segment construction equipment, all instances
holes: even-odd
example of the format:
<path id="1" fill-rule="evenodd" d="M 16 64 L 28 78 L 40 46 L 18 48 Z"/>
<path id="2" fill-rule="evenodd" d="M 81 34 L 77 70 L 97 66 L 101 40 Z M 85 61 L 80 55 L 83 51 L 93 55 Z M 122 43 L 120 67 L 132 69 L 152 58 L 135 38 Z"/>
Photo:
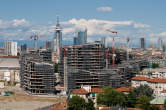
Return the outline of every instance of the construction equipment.
<path id="1" fill-rule="evenodd" d="M 112 39 L 113 43 L 112 44 L 112 67 L 114 67 L 115 63 L 115 58 L 116 56 L 115 52 L 114 48 L 115 50 L 114 44 L 115 46 L 115 37 L 113 35 Z M 118 32 L 109 30 L 110 29 L 105 30 L 107 31 L 117 35 Z"/>
<path id="2" fill-rule="evenodd" d="M 34 49 L 37 50 L 37 45 L 38 35 L 33 35 L 29 37 L 31 38 L 29 39 L 33 39 L 34 41 Z"/>

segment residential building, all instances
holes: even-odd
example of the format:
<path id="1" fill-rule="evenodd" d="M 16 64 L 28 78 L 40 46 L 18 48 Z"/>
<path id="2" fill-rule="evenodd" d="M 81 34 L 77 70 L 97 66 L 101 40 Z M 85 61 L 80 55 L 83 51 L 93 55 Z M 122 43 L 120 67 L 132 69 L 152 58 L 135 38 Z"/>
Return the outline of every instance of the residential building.
<path id="1" fill-rule="evenodd" d="M 166 89 L 166 78 L 151 78 L 143 76 L 138 75 L 134 77 L 133 76 L 131 83 L 133 88 L 134 87 L 138 87 L 138 86 L 147 84 L 149 86 L 154 90 L 154 93 L 153 93 L 155 97 L 158 96 L 160 96 L 162 91 Z"/>
<path id="2" fill-rule="evenodd" d="M 119 88 L 116 88 L 116 90 L 124 93 L 124 94 L 128 94 L 129 92 L 130 91 L 134 89 L 134 87 L 130 86 L 123 86 Z"/>
<path id="3" fill-rule="evenodd" d="M 71 99 L 73 96 L 78 96 L 83 98 L 87 101 L 89 100 L 87 99 L 91 99 L 94 103 L 94 106 L 97 107 L 97 95 L 98 93 L 102 93 L 105 91 L 103 89 L 99 88 L 91 88 L 91 86 L 81 86 L 81 88 L 77 89 L 71 91 L 70 96 Z"/>
<path id="4" fill-rule="evenodd" d="M 155 105 L 161 108 L 159 109 L 162 110 L 163 110 L 164 101 L 166 100 L 166 96 L 158 96 L 156 97 L 152 100 L 150 102 L 151 105 Z"/>
<path id="5" fill-rule="evenodd" d="M 86 31 L 82 31 L 76 32 L 76 36 L 74 38 L 74 45 L 79 45 L 88 43 L 87 42 L 87 29 L 84 30 Z"/>
<path id="6" fill-rule="evenodd" d="M 166 65 L 166 59 L 165 58 L 157 57 L 153 56 L 155 57 L 151 56 L 153 57 L 149 56 L 147 59 L 149 63 L 149 65 L 151 68 L 153 63 L 158 64 L 159 64 L 160 67 L 165 67 Z"/>
<path id="7" fill-rule="evenodd" d="M 17 56 L 17 42 L 10 41 L 6 41 L 4 44 L 5 51 L 5 55 L 10 56 Z"/>
<path id="8" fill-rule="evenodd" d="M 160 68 L 146 68 L 142 70 L 139 74 L 142 76 L 153 78 L 166 78 L 166 68 L 164 67 Z"/>
<path id="9" fill-rule="evenodd" d="M 19 61 L 19 57 L 15 56 L 0 56 L 0 80 L 4 81 L 5 83 L 5 81 L 13 83 L 16 82 L 18 82 L 19 84 L 20 80 L 20 68 Z"/>

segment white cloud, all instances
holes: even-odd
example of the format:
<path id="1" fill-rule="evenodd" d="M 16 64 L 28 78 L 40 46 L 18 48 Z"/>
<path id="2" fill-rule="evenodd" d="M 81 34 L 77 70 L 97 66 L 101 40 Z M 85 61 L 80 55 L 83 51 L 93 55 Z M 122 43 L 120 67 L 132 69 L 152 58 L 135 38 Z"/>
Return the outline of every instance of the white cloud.
<path id="1" fill-rule="evenodd" d="M 100 40 L 102 36 L 103 37 L 113 36 L 114 35 L 106 31 L 108 29 L 118 31 L 118 36 L 123 37 L 129 36 L 134 38 L 135 33 L 141 29 L 144 30 L 148 29 L 150 26 L 145 24 L 137 23 L 133 21 L 111 21 L 107 20 L 89 19 L 76 19 L 74 18 L 67 21 L 64 21 L 60 23 L 62 28 L 63 38 L 64 40 L 68 40 L 72 41 L 76 31 L 83 30 L 86 28 L 87 28 L 88 36 L 88 41 L 91 42 L 95 40 Z M 50 21 L 46 23 L 35 23 L 35 24 L 24 19 L 14 19 L 16 20 L 6 21 L 0 20 L 0 34 L 3 38 L 4 39 L 29 39 L 29 36 L 34 34 L 38 34 L 40 38 L 40 40 L 53 39 L 54 35 L 55 27 L 55 23 L 54 23 Z M 111 43 L 111 39 L 107 39 L 110 41 Z"/>
<path id="2" fill-rule="evenodd" d="M 149 35 L 152 37 L 156 37 L 165 38 L 166 36 L 166 32 L 163 32 L 159 33 L 153 33 Z"/>
<path id="3" fill-rule="evenodd" d="M 107 36 L 111 34 L 105 30 L 107 30 L 107 29 L 119 31 L 117 32 L 122 35 L 123 34 L 130 34 L 135 28 L 135 30 L 137 29 L 138 30 L 144 28 L 142 29 L 147 28 L 151 27 L 146 25 L 147 24 L 139 24 L 132 21 L 111 21 L 105 20 L 89 19 L 90 20 L 82 19 L 76 19 L 74 18 L 68 21 L 62 22 L 62 23 L 64 26 L 63 30 L 63 34 L 66 34 L 73 33 L 78 30 L 83 28 L 87 28 L 88 32 L 88 36 Z M 129 28 L 127 31 L 126 28 Z"/>
<path id="4" fill-rule="evenodd" d="M 30 25 L 29 22 L 24 19 L 19 20 L 15 19 L 12 21 L 12 25 L 16 27 L 19 26 L 29 26 Z"/>
<path id="5" fill-rule="evenodd" d="M 134 24 L 134 28 L 149 28 L 150 26 L 146 24 Z"/>
<path id="6" fill-rule="evenodd" d="M 102 7 L 98 7 L 97 9 L 98 11 L 107 12 L 111 12 L 112 11 L 112 7 L 108 6 L 104 6 Z"/>
<path id="7" fill-rule="evenodd" d="M 166 37 L 166 32 L 161 32 L 159 35 L 159 36 Z"/>

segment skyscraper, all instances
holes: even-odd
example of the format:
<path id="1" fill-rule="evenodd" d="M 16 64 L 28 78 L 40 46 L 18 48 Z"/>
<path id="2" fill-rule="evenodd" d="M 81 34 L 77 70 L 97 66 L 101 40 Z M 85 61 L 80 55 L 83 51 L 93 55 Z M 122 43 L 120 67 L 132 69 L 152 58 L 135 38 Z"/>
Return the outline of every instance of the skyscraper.
<path id="1" fill-rule="evenodd" d="M 106 47 L 107 47 L 107 38 L 106 37 L 102 37 L 101 39 L 101 43 Z"/>
<path id="2" fill-rule="evenodd" d="M 56 53 L 57 62 L 59 62 L 60 49 L 62 46 L 62 34 L 61 30 L 62 32 L 59 22 L 59 18 L 57 15 L 57 21 L 55 30 L 55 34 L 53 42 L 53 52 Z"/>
<path id="3" fill-rule="evenodd" d="M 49 50 L 52 48 L 52 42 L 50 41 L 46 41 L 45 43 L 45 47 L 48 51 Z"/>
<path id="4" fill-rule="evenodd" d="M 144 38 L 140 38 L 141 49 L 145 49 L 145 39 Z"/>
<path id="5" fill-rule="evenodd" d="M 84 30 L 86 31 L 82 31 L 76 32 L 76 36 L 74 38 L 74 45 L 79 45 L 88 43 L 87 42 L 87 29 Z"/>
<path id="6" fill-rule="evenodd" d="M 27 46 L 28 45 L 24 44 L 22 45 L 21 46 L 21 53 L 26 53 L 27 51 Z"/>
<path id="7" fill-rule="evenodd" d="M 158 41 L 158 49 L 161 50 L 162 50 L 162 48 L 163 42 L 161 38 L 159 38 Z"/>
<path id="8" fill-rule="evenodd" d="M 17 42 L 10 41 L 6 41 L 4 44 L 5 51 L 5 55 L 10 56 L 17 56 Z"/>

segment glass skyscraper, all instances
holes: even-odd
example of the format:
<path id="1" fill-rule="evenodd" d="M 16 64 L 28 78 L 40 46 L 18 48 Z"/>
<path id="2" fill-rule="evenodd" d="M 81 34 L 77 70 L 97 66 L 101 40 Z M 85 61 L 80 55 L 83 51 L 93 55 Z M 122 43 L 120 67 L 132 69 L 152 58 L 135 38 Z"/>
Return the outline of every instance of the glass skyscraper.
<path id="1" fill-rule="evenodd" d="M 87 29 L 84 31 L 82 31 L 76 32 L 76 35 L 73 40 L 73 44 L 76 45 L 86 44 L 87 42 Z"/>

